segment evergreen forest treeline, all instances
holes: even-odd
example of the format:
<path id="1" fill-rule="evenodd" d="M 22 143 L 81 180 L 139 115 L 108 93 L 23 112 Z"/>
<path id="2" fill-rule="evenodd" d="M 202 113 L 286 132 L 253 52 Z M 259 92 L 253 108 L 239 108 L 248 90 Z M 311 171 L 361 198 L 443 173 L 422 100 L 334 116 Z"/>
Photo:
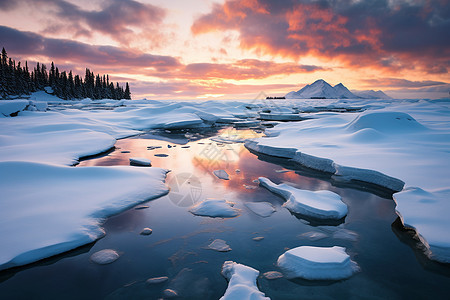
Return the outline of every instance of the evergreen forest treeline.
<path id="1" fill-rule="evenodd" d="M 125 89 L 117 83 L 110 82 L 108 75 L 96 75 L 87 68 L 86 69 L 84 79 L 77 75 L 73 75 L 72 71 L 67 72 L 65 71 L 60 72 L 52 61 L 49 71 L 45 64 L 37 63 L 35 68 L 30 72 L 27 61 L 25 63 L 23 67 L 19 61 L 16 66 L 15 60 L 8 58 L 7 51 L 3 47 L 0 58 L 0 98 L 6 99 L 14 95 L 27 95 L 36 91 L 43 90 L 47 87 L 51 87 L 55 96 L 64 99 L 80 99 L 84 98 L 99 99 L 131 99 L 131 92 L 127 81 Z"/>

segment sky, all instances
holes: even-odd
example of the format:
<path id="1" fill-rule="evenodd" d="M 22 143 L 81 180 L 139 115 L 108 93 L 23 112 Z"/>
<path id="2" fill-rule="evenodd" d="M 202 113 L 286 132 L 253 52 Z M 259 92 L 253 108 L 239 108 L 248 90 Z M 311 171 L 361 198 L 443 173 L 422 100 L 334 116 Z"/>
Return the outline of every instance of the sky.
<path id="1" fill-rule="evenodd" d="M 112 81 L 129 82 L 133 99 L 253 99 L 262 95 L 281 96 L 322 78 L 332 85 L 342 83 L 351 90 L 382 90 L 394 98 L 436 98 L 449 97 L 450 85 L 450 0 L 215 0 L 21 0 L 0 0 L 0 47 L 5 47 L 9 56 L 18 61 L 27 61 L 32 67 L 36 61 L 49 65 L 52 61 L 62 70 L 71 70 L 83 76 L 86 67 L 99 74 L 109 74 Z"/>

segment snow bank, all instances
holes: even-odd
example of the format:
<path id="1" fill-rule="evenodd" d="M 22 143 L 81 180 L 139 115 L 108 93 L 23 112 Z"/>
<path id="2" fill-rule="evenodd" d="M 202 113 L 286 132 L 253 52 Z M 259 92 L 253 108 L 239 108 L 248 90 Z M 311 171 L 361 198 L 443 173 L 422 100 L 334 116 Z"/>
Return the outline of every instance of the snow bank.
<path id="1" fill-rule="evenodd" d="M 0 236 L 2 240 L 2 246 L 0 252 L 0 270 L 26 264 L 76 248 L 101 238 L 104 234 L 101 225 L 104 219 L 142 202 L 165 194 L 168 190 L 163 182 L 167 171 L 159 168 L 113 167 L 90 167 L 76 168 L 25 162 L 0 162 L 0 189 L 2 193 L 0 204 Z"/>
<path id="2" fill-rule="evenodd" d="M 199 216 L 220 217 L 225 218 L 236 217 L 239 213 L 239 209 L 233 207 L 235 203 L 221 199 L 207 199 L 202 201 L 201 201 L 190 207 L 189 211 L 193 214 Z"/>
<path id="3" fill-rule="evenodd" d="M 276 185 L 268 179 L 260 176 L 259 181 L 260 185 L 266 188 L 270 191 L 277 194 L 286 199 L 287 202 L 282 205 L 292 212 L 306 216 L 322 219 L 341 219 L 347 215 L 348 210 L 346 204 L 342 202 L 341 197 L 337 194 L 327 190 L 315 191 L 308 191 L 295 188 L 286 184 L 282 184 Z"/>
<path id="4" fill-rule="evenodd" d="M 10 116 L 24 110 L 28 105 L 30 101 L 24 100 L 3 100 L 5 101 L 0 101 L 0 113 L 4 116 Z"/>
<path id="5" fill-rule="evenodd" d="M 350 259 L 349 255 L 345 252 L 345 248 L 336 246 L 332 247 L 324 247 L 302 246 L 287 251 L 279 257 L 277 263 L 287 278 L 301 278 L 309 280 L 342 280 L 350 277 L 359 270 L 358 265 Z"/>
<path id="6" fill-rule="evenodd" d="M 431 192 L 418 188 L 407 188 L 404 191 L 394 194 L 394 199 L 397 205 L 396 209 L 405 227 L 415 229 L 421 241 L 427 248 L 426 255 L 430 258 L 445 263 L 450 263 L 450 219 L 448 214 L 450 211 L 450 189 L 439 190 Z"/>
<path id="7" fill-rule="evenodd" d="M 222 274 L 229 282 L 228 287 L 224 295 L 219 300 L 233 300 L 237 299 L 242 300 L 268 300 L 271 298 L 265 297 L 264 293 L 260 292 L 256 284 L 256 280 L 259 274 L 259 271 L 247 266 L 231 261 L 225 261 L 222 267 Z"/>
<path id="8" fill-rule="evenodd" d="M 114 146 L 116 139 L 105 133 L 84 129 L 59 130 L 44 132 L 31 132 L 31 127 L 29 132 L 25 132 L 18 130 L 12 130 L 12 134 L 8 135 L 0 135 L 0 161 L 24 161 L 53 163 L 63 165 L 72 165 L 78 162 L 79 158 L 100 153 L 106 151 Z M 18 133 L 15 136 L 14 132 Z"/>
<path id="9" fill-rule="evenodd" d="M 349 181 L 364 182 L 384 187 L 396 192 L 405 191 L 394 195 L 398 205 L 397 212 L 407 227 L 415 228 L 430 252 L 428 257 L 440 261 L 448 261 L 450 254 L 449 236 L 444 232 L 450 232 L 450 224 L 444 220 L 450 213 L 450 208 L 447 204 L 448 198 L 445 191 L 449 191 L 450 165 L 450 107 L 445 104 L 428 101 L 411 101 L 403 100 L 389 101 L 377 100 L 377 102 L 363 101 L 358 102 L 366 111 L 359 113 L 317 113 L 313 119 L 295 123 L 283 123 L 266 130 L 267 137 L 254 139 L 246 142 L 245 146 L 255 152 L 290 159 L 310 168 L 332 174 L 336 181 Z M 354 101 L 348 103 L 327 101 L 323 100 L 326 108 L 348 105 L 357 105 Z M 420 218 L 413 213 L 420 210 Z M 310 103 L 305 100 L 304 107 Z"/>

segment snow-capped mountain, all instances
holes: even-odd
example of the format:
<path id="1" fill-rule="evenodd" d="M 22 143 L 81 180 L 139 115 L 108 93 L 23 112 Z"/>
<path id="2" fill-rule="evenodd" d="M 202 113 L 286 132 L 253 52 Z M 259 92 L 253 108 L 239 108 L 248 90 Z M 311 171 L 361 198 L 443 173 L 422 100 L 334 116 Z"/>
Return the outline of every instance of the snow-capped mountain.
<path id="1" fill-rule="evenodd" d="M 360 98 L 369 99 L 391 99 L 393 98 L 387 95 L 382 91 L 380 90 L 376 91 L 372 90 L 366 90 L 364 91 L 353 91 L 353 94 Z"/>
<path id="2" fill-rule="evenodd" d="M 356 99 L 360 98 L 369 99 L 393 99 L 380 90 L 378 91 L 369 90 L 365 91 L 358 91 L 350 92 L 341 82 L 333 87 L 325 81 L 320 79 L 313 83 L 304 87 L 298 91 L 293 91 L 286 94 L 284 98 L 291 99 L 309 99 L 313 98 L 336 99 Z"/>
<path id="3" fill-rule="evenodd" d="M 301 98 L 305 99 L 316 98 L 339 99 L 346 98 L 359 98 L 352 93 L 341 83 L 340 83 L 333 87 L 325 81 L 320 79 L 313 83 L 304 87 L 297 92 L 293 91 L 285 95 L 286 98 Z"/>

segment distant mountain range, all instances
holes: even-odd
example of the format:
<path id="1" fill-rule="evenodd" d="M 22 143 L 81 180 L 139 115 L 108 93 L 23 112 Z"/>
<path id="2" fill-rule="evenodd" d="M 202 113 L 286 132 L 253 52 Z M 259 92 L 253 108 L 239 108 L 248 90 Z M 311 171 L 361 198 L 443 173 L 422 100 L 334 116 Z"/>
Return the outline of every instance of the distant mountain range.
<path id="1" fill-rule="evenodd" d="M 320 79 L 313 83 L 304 87 L 298 91 L 292 91 L 285 95 L 285 98 L 290 99 L 356 99 L 360 98 L 369 99 L 393 99 L 381 91 L 375 91 L 371 90 L 365 91 L 358 91 L 350 92 L 341 82 L 333 87 L 325 81 Z"/>

